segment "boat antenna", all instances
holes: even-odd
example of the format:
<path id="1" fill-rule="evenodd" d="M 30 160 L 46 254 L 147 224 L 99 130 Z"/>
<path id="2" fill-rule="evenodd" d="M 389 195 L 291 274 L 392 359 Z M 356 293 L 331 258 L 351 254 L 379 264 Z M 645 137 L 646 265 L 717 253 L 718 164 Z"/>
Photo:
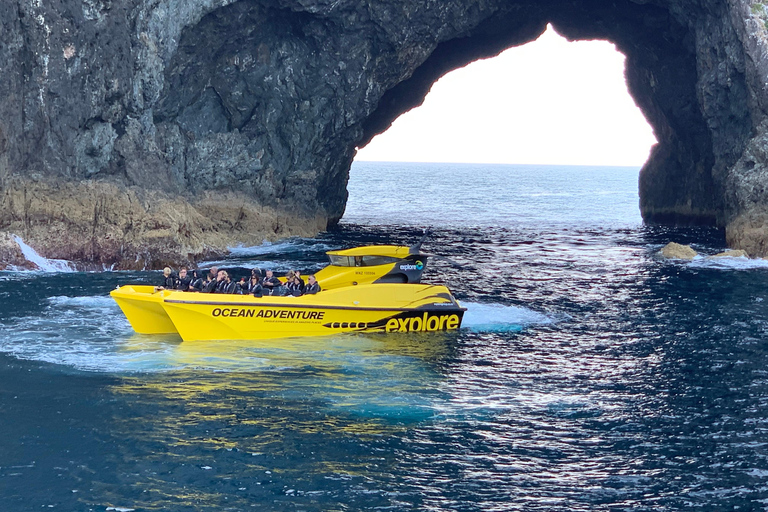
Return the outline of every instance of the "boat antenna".
<path id="1" fill-rule="evenodd" d="M 419 254 L 421 250 L 421 247 L 427 237 L 433 232 L 428 228 L 423 231 L 423 235 L 419 241 L 414 245 L 409 248 L 410 254 Z"/>

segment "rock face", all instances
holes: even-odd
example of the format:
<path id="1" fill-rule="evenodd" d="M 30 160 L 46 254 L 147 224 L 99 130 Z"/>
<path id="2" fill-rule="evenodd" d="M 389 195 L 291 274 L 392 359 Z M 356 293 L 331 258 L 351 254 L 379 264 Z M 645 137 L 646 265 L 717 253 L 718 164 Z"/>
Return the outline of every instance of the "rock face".
<path id="1" fill-rule="evenodd" d="M 697 256 L 697 252 L 688 245 L 682 245 L 674 242 L 670 242 L 659 251 L 659 255 L 668 259 L 679 259 L 690 260 Z"/>
<path id="2" fill-rule="evenodd" d="M 748 254 L 743 250 L 729 250 L 713 255 L 708 257 L 713 258 L 722 258 L 726 257 L 731 258 L 747 258 Z"/>
<path id="3" fill-rule="evenodd" d="M 347 174 L 356 149 L 387 128 L 398 115 L 422 102 L 433 81 L 452 69 L 538 38 L 548 23 L 569 39 L 606 39 L 626 55 L 628 88 L 654 129 L 659 142 L 642 171 L 640 181 L 641 211 L 647 222 L 723 225 L 730 244 L 757 256 L 768 253 L 768 14 L 764 4 L 746 0 L 548 0 L 454 0 L 405 2 L 390 0 L 65 0 L 54 2 L 0 0 L 0 230 L 19 235 L 46 257 L 117 263 L 122 267 L 157 266 L 221 252 L 226 246 L 293 234 L 309 235 L 336 223 L 345 211 Z"/>

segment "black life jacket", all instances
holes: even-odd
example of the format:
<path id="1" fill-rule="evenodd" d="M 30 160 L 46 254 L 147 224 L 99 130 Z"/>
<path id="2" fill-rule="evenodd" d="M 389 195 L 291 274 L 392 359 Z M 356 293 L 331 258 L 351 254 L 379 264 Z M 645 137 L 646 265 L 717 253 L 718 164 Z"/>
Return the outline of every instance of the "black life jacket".
<path id="1" fill-rule="evenodd" d="M 237 294 L 239 289 L 239 285 L 235 282 L 231 280 L 228 284 L 226 281 L 221 281 L 219 285 L 218 285 L 216 289 L 216 293 L 231 294 Z"/>
<path id="2" fill-rule="evenodd" d="M 189 286 L 190 286 L 190 290 L 188 291 L 202 291 L 203 281 L 201 278 L 197 278 L 192 281 Z"/>
<path id="3" fill-rule="evenodd" d="M 176 281 L 175 285 L 175 289 L 185 291 L 187 291 L 192 280 L 191 276 L 187 275 L 186 277 L 182 278 L 177 278 Z"/>
<path id="4" fill-rule="evenodd" d="M 167 277 L 163 276 L 163 279 L 160 285 L 162 287 L 168 290 L 173 290 L 175 287 L 175 277 L 173 273 Z"/>

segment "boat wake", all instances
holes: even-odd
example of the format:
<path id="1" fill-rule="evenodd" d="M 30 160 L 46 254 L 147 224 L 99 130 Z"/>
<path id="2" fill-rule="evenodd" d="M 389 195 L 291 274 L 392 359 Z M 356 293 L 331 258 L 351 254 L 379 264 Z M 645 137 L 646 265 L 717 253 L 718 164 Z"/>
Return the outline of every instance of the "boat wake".
<path id="1" fill-rule="evenodd" d="M 554 319 L 546 315 L 524 308 L 499 304 L 489 304 L 462 302 L 463 306 L 467 308 L 462 323 L 462 327 L 474 332 L 519 332 L 528 326 L 555 323 Z"/>
<path id="2" fill-rule="evenodd" d="M 63 365 L 79 370 L 100 372 L 141 370 L 142 358 L 138 351 L 124 351 L 126 341 L 132 333 L 132 329 L 111 297 L 97 296 L 70 297 L 62 296 L 49 297 L 42 313 L 32 316 L 16 318 L 2 324 L 4 335 L 0 340 L 0 351 L 20 359 L 33 360 Z"/>

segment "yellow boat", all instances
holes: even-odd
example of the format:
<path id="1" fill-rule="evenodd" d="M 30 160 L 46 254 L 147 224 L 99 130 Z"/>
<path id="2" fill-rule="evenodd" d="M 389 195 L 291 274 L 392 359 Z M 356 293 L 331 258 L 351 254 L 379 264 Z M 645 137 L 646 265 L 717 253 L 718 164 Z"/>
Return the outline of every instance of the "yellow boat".
<path id="1" fill-rule="evenodd" d="M 421 284 L 420 280 L 430 254 L 421 253 L 420 243 L 412 247 L 383 245 L 327 252 L 331 263 L 315 275 L 323 290 L 315 295 L 293 296 L 263 296 L 196 293 L 180 291 L 157 291 L 151 286 L 127 285 L 112 291 L 112 296 L 125 314 L 135 331 L 142 334 L 164 334 L 177 332 L 183 340 L 262 339 L 298 336 L 314 336 L 353 332 L 424 332 L 459 329 L 465 310 L 445 286 Z"/>

